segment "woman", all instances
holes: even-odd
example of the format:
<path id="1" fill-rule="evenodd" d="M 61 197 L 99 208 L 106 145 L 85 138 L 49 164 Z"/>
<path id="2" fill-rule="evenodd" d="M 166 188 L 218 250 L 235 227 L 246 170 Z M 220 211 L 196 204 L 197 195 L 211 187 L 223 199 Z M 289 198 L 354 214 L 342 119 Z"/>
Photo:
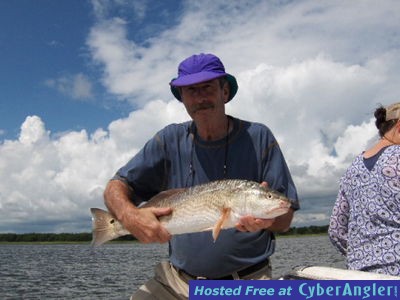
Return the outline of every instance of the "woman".
<path id="1" fill-rule="evenodd" d="M 346 258 L 349 269 L 365 271 L 400 276 L 400 121 L 400 103 L 396 103 L 386 107 L 378 107 L 374 114 L 376 119 L 375 123 L 379 131 L 380 140 L 371 148 L 358 155 L 341 179 L 339 192 L 335 203 L 330 221 L 329 234 L 331 241 Z"/>

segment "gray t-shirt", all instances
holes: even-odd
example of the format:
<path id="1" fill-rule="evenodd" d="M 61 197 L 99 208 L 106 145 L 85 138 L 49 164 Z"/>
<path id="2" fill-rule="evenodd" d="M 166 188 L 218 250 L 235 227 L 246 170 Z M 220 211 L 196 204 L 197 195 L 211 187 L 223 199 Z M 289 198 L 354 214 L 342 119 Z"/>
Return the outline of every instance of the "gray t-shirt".
<path id="1" fill-rule="evenodd" d="M 297 210 L 299 206 L 296 189 L 281 151 L 271 131 L 264 125 L 231 118 L 234 122 L 234 127 L 228 137 L 212 142 L 201 140 L 192 121 L 179 124 L 171 124 L 160 131 L 123 167 L 119 170 L 114 178 L 122 180 L 129 184 L 135 192 L 134 202 L 137 206 L 142 201 L 146 201 L 159 192 L 167 189 L 187 187 L 221 179 L 244 179 L 258 182 L 267 181 L 270 187 L 283 193 L 292 201 L 292 208 Z M 253 233 L 245 232 L 240 232 L 235 229 L 228 229 L 221 232 L 215 244 L 210 232 L 193 233 L 173 236 L 170 242 L 170 260 L 173 265 L 193 275 L 214 278 L 222 277 L 267 259 L 274 252 L 275 240 L 273 233 L 266 230 Z"/>

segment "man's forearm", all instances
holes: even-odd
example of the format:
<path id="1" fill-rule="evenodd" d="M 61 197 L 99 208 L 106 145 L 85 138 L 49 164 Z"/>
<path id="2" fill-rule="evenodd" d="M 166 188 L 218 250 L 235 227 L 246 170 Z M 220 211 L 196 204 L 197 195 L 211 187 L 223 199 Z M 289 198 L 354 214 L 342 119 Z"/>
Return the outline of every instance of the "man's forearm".
<path id="1" fill-rule="evenodd" d="M 104 202 L 110 213 L 116 217 L 120 221 L 122 221 L 124 217 L 124 213 L 127 211 L 127 208 L 132 208 L 134 205 L 131 200 L 132 194 L 132 189 L 123 182 L 119 180 L 112 180 L 108 182 L 108 183 L 104 192 Z"/>

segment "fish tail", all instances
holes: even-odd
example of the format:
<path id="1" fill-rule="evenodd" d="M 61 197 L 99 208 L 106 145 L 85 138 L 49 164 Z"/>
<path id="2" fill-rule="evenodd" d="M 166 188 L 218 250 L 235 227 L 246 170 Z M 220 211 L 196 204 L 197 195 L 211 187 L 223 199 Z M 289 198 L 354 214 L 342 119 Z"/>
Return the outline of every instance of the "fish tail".
<path id="1" fill-rule="evenodd" d="M 115 223 L 117 222 L 113 216 L 108 212 L 104 210 L 97 208 L 91 208 L 90 210 L 92 214 L 92 239 L 91 246 L 94 247 L 98 246 L 106 242 L 116 238 L 120 236 L 120 235 L 116 233 L 115 228 Z"/>

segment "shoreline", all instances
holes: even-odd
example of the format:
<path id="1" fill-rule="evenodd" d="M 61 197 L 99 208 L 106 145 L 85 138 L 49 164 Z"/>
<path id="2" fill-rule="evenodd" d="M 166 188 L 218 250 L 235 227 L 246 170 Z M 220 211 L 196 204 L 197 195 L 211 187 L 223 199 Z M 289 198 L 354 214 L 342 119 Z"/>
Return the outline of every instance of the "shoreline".
<path id="1" fill-rule="evenodd" d="M 68 244 L 86 244 L 90 247 L 91 241 L 0 241 L 0 246 L 3 245 L 54 245 L 61 244 L 59 245 Z M 276 239 L 280 239 L 305 237 L 322 236 L 326 236 L 329 234 L 325 233 L 312 233 L 308 234 L 292 234 L 284 235 L 280 234 L 276 235 Z M 118 241 L 110 241 L 106 243 L 109 244 L 121 244 L 136 243 L 140 243 L 139 241 L 135 240 L 120 241 L 116 240 Z"/>

